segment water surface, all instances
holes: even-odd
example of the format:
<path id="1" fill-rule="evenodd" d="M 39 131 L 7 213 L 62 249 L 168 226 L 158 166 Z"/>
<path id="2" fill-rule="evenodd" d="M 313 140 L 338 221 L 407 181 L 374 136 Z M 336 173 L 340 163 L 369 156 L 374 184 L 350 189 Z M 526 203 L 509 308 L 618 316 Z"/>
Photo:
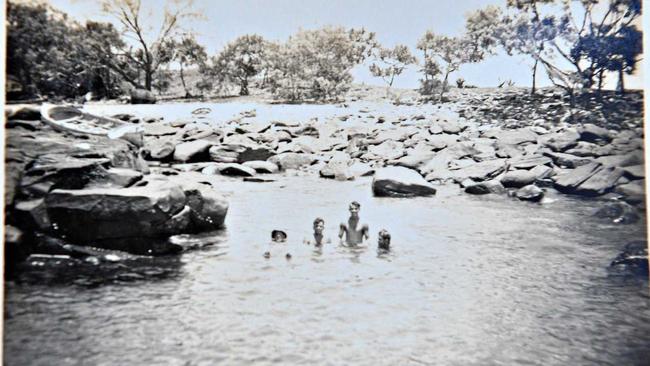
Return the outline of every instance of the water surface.
<path id="1" fill-rule="evenodd" d="M 631 225 L 615 225 L 591 215 L 601 203 L 552 194 L 543 204 L 524 203 L 501 196 L 469 196 L 452 187 L 442 187 L 433 198 L 393 199 L 372 197 L 369 178 L 343 183 L 312 177 L 279 177 L 275 183 L 244 183 L 234 180 L 222 183 L 220 189 L 231 192 L 226 230 L 191 239 L 214 244 L 176 257 L 131 259 L 100 267 L 85 263 L 52 265 L 30 269 L 6 286 L 5 355 L 7 365 L 120 365 L 149 364 L 182 365 L 244 364 L 471 365 L 501 364 L 554 365 L 591 364 L 605 365 L 642 364 L 650 358 L 650 303 L 646 280 L 611 274 L 606 267 L 628 241 L 645 238 L 645 221 Z M 301 241 L 310 234 L 313 218 L 324 217 L 327 236 L 336 237 L 338 224 L 346 219 L 348 202 L 360 201 L 362 221 L 369 224 L 372 236 L 367 248 L 354 250 L 333 244 L 316 253 Z M 376 252 L 376 234 L 383 227 L 392 233 L 393 253 L 381 256 Z M 290 237 L 286 244 L 269 245 L 271 229 L 284 229 Z M 269 260 L 262 256 L 266 250 L 272 251 Z M 283 255 L 293 254 L 288 262 Z"/>

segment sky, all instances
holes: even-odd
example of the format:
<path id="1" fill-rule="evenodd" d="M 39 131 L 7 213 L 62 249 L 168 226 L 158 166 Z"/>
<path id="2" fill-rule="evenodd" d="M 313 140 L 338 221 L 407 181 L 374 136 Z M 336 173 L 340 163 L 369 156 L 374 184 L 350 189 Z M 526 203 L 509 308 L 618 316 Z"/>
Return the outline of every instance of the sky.
<path id="1" fill-rule="evenodd" d="M 466 13 L 490 5 L 505 6 L 505 0 L 401 0 L 397 1 L 377 0 L 259 0 L 216 1 L 195 0 L 195 9 L 202 15 L 202 19 L 194 19 L 184 27 L 196 33 L 198 42 L 205 46 L 209 56 L 218 53 L 227 43 L 244 34 L 258 34 L 269 40 L 283 41 L 300 29 L 313 29 L 325 26 L 363 27 L 376 33 L 378 41 L 385 47 L 392 47 L 398 44 L 407 45 L 417 57 L 421 55 L 415 47 L 418 40 L 428 29 L 435 33 L 453 36 L 463 34 Z M 495 86 L 507 80 L 512 80 L 516 86 L 531 86 L 531 58 L 523 56 L 509 56 L 501 53 L 476 64 L 463 65 L 460 70 L 450 75 L 451 81 L 461 76 L 469 84 L 480 86 Z M 106 21 L 112 20 L 101 12 L 101 2 L 97 0 L 48 0 L 53 7 L 67 13 L 79 21 L 91 20 Z M 421 76 L 416 67 L 412 67 L 395 80 L 394 87 L 411 88 L 418 87 Z M 366 66 L 359 66 L 352 71 L 356 82 L 374 85 L 384 85 L 382 80 L 371 76 Z M 162 10 L 163 0 L 143 0 L 143 9 L 146 13 L 146 18 L 155 23 Z M 626 76 L 626 88 L 642 88 L 643 78 L 639 67 L 638 75 Z M 542 70 L 538 70 L 537 86 L 548 86 L 550 82 Z M 614 87 L 616 79 L 612 76 L 609 86 Z"/>

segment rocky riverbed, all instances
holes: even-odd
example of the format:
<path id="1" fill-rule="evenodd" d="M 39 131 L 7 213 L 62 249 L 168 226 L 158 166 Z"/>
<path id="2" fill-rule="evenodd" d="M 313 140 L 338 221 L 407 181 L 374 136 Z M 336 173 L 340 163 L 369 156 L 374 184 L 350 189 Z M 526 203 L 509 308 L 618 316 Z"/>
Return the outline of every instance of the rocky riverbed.
<path id="1" fill-rule="evenodd" d="M 587 98 L 572 108 L 559 91 L 545 90 L 533 98 L 524 90 L 459 90 L 451 95 L 457 101 L 437 106 L 406 98 L 396 106 L 384 101 L 351 100 L 320 114 L 289 118 L 266 113 L 265 106 L 241 110 L 234 115 L 217 115 L 208 107 L 195 106 L 189 114 L 164 115 L 165 106 L 152 106 L 144 116 L 140 110 L 112 115 L 130 124 L 142 126 L 145 146 L 140 148 L 124 140 L 62 134 L 41 123 L 38 108 L 13 108 L 7 112 L 7 162 L 6 203 L 9 262 L 18 261 L 33 253 L 88 255 L 77 246 L 123 251 L 136 254 L 167 254 L 184 249 L 167 238 L 179 234 L 221 229 L 229 205 L 219 189 L 219 180 L 236 178 L 261 184 L 279 179 L 284 175 L 307 174 L 343 181 L 373 175 L 371 189 L 376 196 L 412 197 L 434 195 L 440 185 L 458 185 L 469 195 L 495 194 L 510 199 L 544 203 L 544 196 L 551 190 L 565 194 L 592 197 L 602 203 L 602 214 L 615 222 L 633 222 L 645 214 L 645 178 L 641 94 Z M 115 108 L 98 105 L 85 108 L 106 115 Z"/>

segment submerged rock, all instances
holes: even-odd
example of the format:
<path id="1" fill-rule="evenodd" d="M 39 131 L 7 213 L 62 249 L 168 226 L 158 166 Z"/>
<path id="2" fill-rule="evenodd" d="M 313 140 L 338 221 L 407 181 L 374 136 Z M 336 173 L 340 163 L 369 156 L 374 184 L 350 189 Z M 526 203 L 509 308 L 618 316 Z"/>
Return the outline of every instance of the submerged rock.
<path id="1" fill-rule="evenodd" d="M 372 184 L 372 190 L 374 195 L 380 197 L 404 197 L 427 196 L 434 195 L 437 191 L 416 171 L 402 167 L 386 167 L 376 171 Z"/>
<path id="2" fill-rule="evenodd" d="M 612 269 L 616 270 L 620 273 L 626 274 L 637 275 L 647 278 L 649 274 L 648 251 L 648 246 L 646 241 L 634 241 L 627 244 L 622 252 L 614 259 L 610 265 Z"/>
<path id="3" fill-rule="evenodd" d="M 615 201 L 606 204 L 602 207 L 597 210 L 594 214 L 595 217 L 602 218 L 610 220 L 614 223 L 629 224 L 637 222 L 640 218 L 640 217 L 635 207 L 625 202 Z"/>

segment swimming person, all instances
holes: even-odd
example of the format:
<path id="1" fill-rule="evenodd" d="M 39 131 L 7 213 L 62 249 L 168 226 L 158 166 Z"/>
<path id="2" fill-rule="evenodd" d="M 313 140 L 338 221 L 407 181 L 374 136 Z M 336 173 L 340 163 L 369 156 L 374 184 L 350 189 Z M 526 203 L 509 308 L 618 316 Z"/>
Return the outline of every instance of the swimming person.
<path id="1" fill-rule="evenodd" d="M 368 234 L 369 228 L 367 224 L 361 225 L 361 228 L 358 228 L 359 224 L 359 215 L 360 205 L 357 201 L 352 201 L 349 206 L 350 216 L 347 225 L 344 223 L 340 224 L 339 238 L 343 240 L 344 233 L 346 237 L 345 242 L 349 245 L 354 245 L 362 243 L 364 239 L 368 239 L 369 235 Z"/>
<path id="2" fill-rule="evenodd" d="M 378 234 L 378 250 L 384 251 L 388 251 L 390 250 L 390 246 L 391 236 L 389 232 L 384 229 L 382 229 Z"/>
<path id="3" fill-rule="evenodd" d="M 278 230 L 273 230 L 271 234 L 272 240 L 272 241 L 277 243 L 281 242 L 285 242 L 287 239 L 287 235 L 284 231 Z"/>
<path id="4" fill-rule="evenodd" d="M 313 237 L 313 242 L 316 247 L 320 247 L 324 243 L 329 243 L 332 241 L 328 238 L 325 238 L 323 234 L 324 229 L 325 225 L 324 219 L 319 217 L 314 220 L 313 225 L 313 231 L 314 229 Z M 303 241 L 307 244 L 311 244 L 312 240 L 306 239 Z"/>

